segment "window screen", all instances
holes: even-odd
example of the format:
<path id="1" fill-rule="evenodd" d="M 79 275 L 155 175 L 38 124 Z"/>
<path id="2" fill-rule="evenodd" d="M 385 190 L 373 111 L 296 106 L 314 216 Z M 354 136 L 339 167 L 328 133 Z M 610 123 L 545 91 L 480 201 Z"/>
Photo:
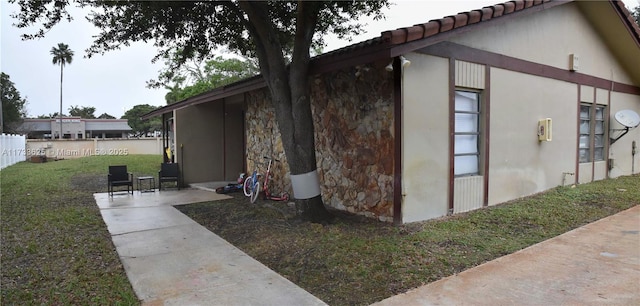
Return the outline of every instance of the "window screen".
<path id="1" fill-rule="evenodd" d="M 463 91 L 458 90 L 455 94 L 455 118 L 454 145 L 454 172 L 455 176 L 479 174 L 480 142 L 480 106 L 479 93 L 475 92 Z"/>
<path id="2" fill-rule="evenodd" d="M 579 162 L 584 163 L 594 161 L 601 161 L 605 159 L 605 106 L 580 105 L 580 112 L 579 157 Z"/>

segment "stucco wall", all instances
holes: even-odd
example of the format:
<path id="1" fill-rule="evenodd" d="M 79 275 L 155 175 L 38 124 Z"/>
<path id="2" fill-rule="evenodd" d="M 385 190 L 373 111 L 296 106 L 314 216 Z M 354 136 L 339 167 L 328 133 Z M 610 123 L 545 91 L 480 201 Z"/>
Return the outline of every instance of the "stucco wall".
<path id="1" fill-rule="evenodd" d="M 334 208 L 390 222 L 393 218 L 393 115 L 392 74 L 384 70 L 386 63 L 380 62 L 315 76 L 311 80 L 311 95 L 315 132 L 317 166 L 321 182 L 321 193 L 325 204 Z M 277 166 L 274 173 L 274 189 L 278 191 L 284 190 L 292 194 L 288 168 L 273 111 L 266 90 L 248 92 L 246 118 L 247 160 L 248 170 L 252 171 L 257 165 L 260 172 L 264 172 L 265 166 L 261 156 L 273 156 L 285 162 Z"/>
<path id="2" fill-rule="evenodd" d="M 575 84 L 499 69 L 491 68 L 491 102 L 490 131 L 489 204 L 492 205 L 542 191 L 562 184 L 563 172 L 574 173 L 576 163 L 577 127 L 576 123 L 578 107 L 578 90 Z M 552 118 L 552 141 L 538 141 L 537 130 L 538 119 Z"/>
<path id="3" fill-rule="evenodd" d="M 223 103 L 204 103 L 176 111 L 175 119 L 176 133 L 176 138 L 175 142 L 176 150 L 176 160 L 180 165 L 185 184 L 215 181 L 223 181 L 224 177 L 222 159 L 223 161 L 223 126 L 222 113 Z"/>
<path id="4" fill-rule="evenodd" d="M 419 54 L 406 54 L 412 65 L 404 71 L 403 94 L 403 107 L 402 122 L 404 127 L 402 141 L 402 162 L 403 212 L 402 221 L 407 222 L 419 221 L 446 215 L 448 206 L 449 166 L 448 160 L 449 156 L 449 94 L 448 89 L 449 59 Z"/>
<path id="5" fill-rule="evenodd" d="M 506 18 L 494 23 L 480 31 L 472 31 L 454 38 L 450 41 L 488 51 L 510 56 L 563 69 L 569 69 L 569 54 L 578 54 L 580 59 L 579 72 L 624 83 L 631 84 L 630 80 L 616 59 L 611 56 L 609 49 L 580 12 L 575 3 L 569 3 L 546 10 L 517 18 Z"/>
<path id="6" fill-rule="evenodd" d="M 633 109 L 640 112 L 640 97 L 553 79 L 492 67 L 489 70 L 488 90 L 483 92 L 490 102 L 489 168 L 487 173 L 481 173 L 488 176 L 488 205 L 493 205 L 546 190 L 562 184 L 564 176 L 568 185 L 578 178 L 568 173 L 579 174 L 580 183 L 607 178 L 607 161 L 577 164 L 578 133 L 577 118 L 580 101 L 609 106 L 610 120 L 607 124 L 616 124 L 612 117 L 619 109 Z M 448 190 L 454 180 L 449 177 L 449 59 L 414 53 L 403 55 L 412 62 L 404 71 L 403 86 L 403 181 L 403 222 L 412 222 L 446 215 L 449 201 Z M 579 54 L 580 60 L 579 73 L 634 85 L 607 46 L 580 13 L 574 4 L 564 4 L 552 9 L 516 18 L 508 18 L 485 27 L 480 31 L 469 31 L 453 37 L 451 41 L 465 46 L 559 68 L 569 71 L 569 54 Z M 609 175 L 614 176 L 631 173 L 631 141 L 639 139 L 640 129 L 636 129 L 609 148 L 609 157 L 614 159 L 614 168 Z M 537 129 L 538 119 L 551 118 L 553 122 L 553 139 L 549 142 L 538 142 Z M 636 173 L 640 171 L 637 161 L 639 153 L 635 158 Z M 454 198 L 462 195 L 454 189 Z M 452 75 L 457 82 L 459 75 Z M 479 178 L 473 187 L 478 187 Z M 476 59 L 482 61 L 482 55 Z"/>

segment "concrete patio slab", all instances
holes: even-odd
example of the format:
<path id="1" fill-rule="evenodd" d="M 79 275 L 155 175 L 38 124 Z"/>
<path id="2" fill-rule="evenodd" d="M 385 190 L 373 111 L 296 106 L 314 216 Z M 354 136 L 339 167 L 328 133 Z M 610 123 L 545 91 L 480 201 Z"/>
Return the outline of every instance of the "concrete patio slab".
<path id="1" fill-rule="evenodd" d="M 373 305 L 380 306 L 403 305 L 603 305 L 640 305 L 640 205 L 579 228 L 514 253 L 399 295 L 384 300 Z"/>
<path id="2" fill-rule="evenodd" d="M 188 189 L 150 193 L 136 192 L 132 195 L 117 194 L 113 198 L 104 193 L 94 195 L 129 279 L 138 297 L 144 305 L 327 305 L 323 302 L 254 259 L 178 211 L 171 205 L 177 205 L 223 199 L 227 196 L 204 190 Z"/>

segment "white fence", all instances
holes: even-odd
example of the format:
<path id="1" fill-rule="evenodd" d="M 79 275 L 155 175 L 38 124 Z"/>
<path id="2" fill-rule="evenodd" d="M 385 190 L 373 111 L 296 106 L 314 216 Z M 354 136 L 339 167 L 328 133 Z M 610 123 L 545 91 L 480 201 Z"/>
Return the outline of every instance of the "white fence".
<path id="1" fill-rule="evenodd" d="M 7 167 L 22 161 L 26 161 L 26 140 L 24 135 L 0 134 L 0 148 L 1 152 L 0 165 L 0 169 L 3 169 Z"/>

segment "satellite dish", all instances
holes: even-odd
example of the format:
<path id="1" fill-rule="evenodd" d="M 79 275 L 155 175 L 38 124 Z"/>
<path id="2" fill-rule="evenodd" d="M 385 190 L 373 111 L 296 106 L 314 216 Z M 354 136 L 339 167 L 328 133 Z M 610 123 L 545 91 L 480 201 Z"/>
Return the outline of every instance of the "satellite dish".
<path id="1" fill-rule="evenodd" d="M 637 113 L 632 110 L 622 110 L 617 112 L 614 116 L 617 122 L 624 126 L 628 128 L 633 128 L 637 127 L 640 123 L 640 117 Z"/>
<path id="2" fill-rule="evenodd" d="M 620 131 L 624 131 L 620 134 L 614 138 L 612 133 L 611 137 L 610 144 L 614 143 L 622 137 L 629 132 L 629 130 L 634 128 L 640 125 L 640 116 L 635 111 L 631 110 L 619 110 L 614 116 L 617 122 L 624 126 L 624 129 L 616 129 L 612 130 L 613 132 Z"/>

